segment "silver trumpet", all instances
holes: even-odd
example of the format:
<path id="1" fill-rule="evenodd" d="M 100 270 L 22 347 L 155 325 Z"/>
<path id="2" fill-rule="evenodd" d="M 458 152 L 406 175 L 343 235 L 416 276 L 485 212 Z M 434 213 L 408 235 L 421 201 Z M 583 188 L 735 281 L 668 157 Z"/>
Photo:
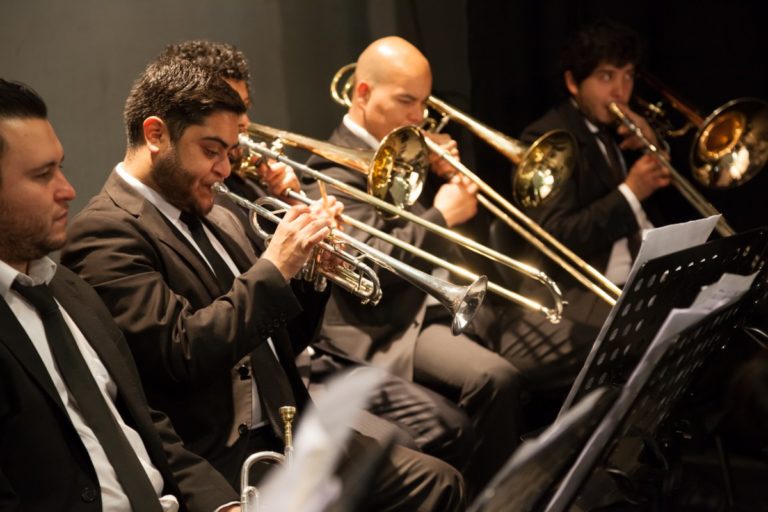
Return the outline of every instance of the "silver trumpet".
<path id="1" fill-rule="evenodd" d="M 318 280 L 318 275 L 335 283 L 350 292 L 360 297 L 363 303 L 377 304 L 382 295 L 378 277 L 372 269 L 361 260 L 366 259 L 404 279 L 439 301 L 453 315 L 452 330 L 454 335 L 460 334 L 473 319 L 484 299 L 488 283 L 487 276 L 480 276 L 467 286 L 455 285 L 414 268 L 359 240 L 341 231 L 332 230 L 331 234 L 323 241 L 318 244 L 319 252 L 325 251 L 341 262 L 330 266 L 326 264 L 321 254 L 313 254 L 302 271 L 303 277 L 311 279 L 322 288 L 322 280 Z M 221 194 L 251 212 L 251 220 L 258 235 L 268 242 L 271 236 L 258 225 L 258 216 L 271 222 L 279 223 L 282 218 L 278 214 L 290 208 L 288 204 L 276 198 L 267 197 L 251 202 L 231 192 L 221 183 L 215 183 L 212 188 L 214 192 Z M 291 196 L 308 204 L 312 201 L 294 192 Z M 358 256 L 347 252 L 349 248 L 358 251 Z M 338 245 L 344 245 L 346 249 L 341 249 Z"/>
<path id="2" fill-rule="evenodd" d="M 293 453 L 292 430 L 292 423 L 296 413 L 296 408 L 292 406 L 282 406 L 279 411 L 284 427 L 284 454 L 272 451 L 262 451 L 251 454 L 244 462 L 241 471 L 241 512 L 258 512 L 259 490 L 254 486 L 249 484 L 249 476 L 252 466 L 257 463 L 266 462 L 281 464 L 290 463 Z"/>

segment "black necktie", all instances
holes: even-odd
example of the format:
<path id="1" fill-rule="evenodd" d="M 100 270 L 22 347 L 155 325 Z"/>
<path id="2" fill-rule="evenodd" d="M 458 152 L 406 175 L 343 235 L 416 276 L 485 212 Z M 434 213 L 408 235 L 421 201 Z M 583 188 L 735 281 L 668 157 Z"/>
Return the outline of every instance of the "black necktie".
<path id="1" fill-rule="evenodd" d="M 624 168 L 619 157 L 619 149 L 613 137 L 606 128 L 600 128 L 596 134 L 598 138 L 603 144 L 608 165 L 617 184 L 621 184 L 624 180 L 626 176 Z M 641 238 L 640 229 L 627 236 L 628 244 L 628 248 L 633 261 L 634 261 L 639 251 L 641 243 Z"/>
<path id="2" fill-rule="evenodd" d="M 283 406 L 295 406 L 295 400 L 286 373 L 275 356 L 268 344 L 265 342 L 260 344 L 251 352 L 250 357 L 253 376 L 256 382 L 263 412 L 269 420 L 272 427 L 278 435 L 283 436 L 283 427 L 279 412 L 279 408 Z M 214 248 L 204 231 L 200 217 L 183 211 L 179 219 L 188 226 L 194 240 L 210 263 L 213 270 L 224 291 L 228 291 L 232 286 L 234 275 L 219 253 Z"/>
<path id="3" fill-rule="evenodd" d="M 67 387 L 82 414 L 85 421 L 93 431 L 113 467 L 134 511 L 162 511 L 159 499 L 149 479 L 136 454 L 108 406 L 90 370 L 47 285 L 26 286 L 14 281 L 12 288 L 36 308 L 41 318 L 52 355 Z"/>
<path id="4" fill-rule="evenodd" d="M 180 220 L 186 224 L 190 231 L 193 239 L 202 252 L 208 262 L 212 268 L 214 273 L 222 288 L 222 292 L 229 291 L 234 280 L 234 275 L 220 254 L 216 251 L 204 230 L 201 219 L 197 215 L 183 211 L 180 216 Z"/>
<path id="5" fill-rule="evenodd" d="M 613 177 L 617 180 L 617 185 L 624 181 L 625 176 L 625 172 L 618 153 L 619 149 L 613 137 L 606 128 L 600 128 L 596 134 L 597 138 L 601 141 L 604 147 L 607 163 L 612 173 Z"/>

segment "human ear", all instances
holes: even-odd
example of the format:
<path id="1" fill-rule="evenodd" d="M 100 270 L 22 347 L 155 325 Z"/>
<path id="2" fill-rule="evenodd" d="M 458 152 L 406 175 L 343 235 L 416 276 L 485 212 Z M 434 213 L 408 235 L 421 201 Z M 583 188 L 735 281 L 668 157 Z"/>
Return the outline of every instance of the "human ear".
<path id="1" fill-rule="evenodd" d="M 572 96 L 576 96 L 578 92 L 578 85 L 574 79 L 572 72 L 569 70 L 564 71 L 564 79 L 566 87 L 569 92 Z"/>
<path id="2" fill-rule="evenodd" d="M 156 116 L 150 116 L 144 120 L 143 124 L 142 124 L 145 143 L 151 153 L 158 153 L 163 145 L 167 144 L 169 137 L 167 126 L 163 120 Z"/>

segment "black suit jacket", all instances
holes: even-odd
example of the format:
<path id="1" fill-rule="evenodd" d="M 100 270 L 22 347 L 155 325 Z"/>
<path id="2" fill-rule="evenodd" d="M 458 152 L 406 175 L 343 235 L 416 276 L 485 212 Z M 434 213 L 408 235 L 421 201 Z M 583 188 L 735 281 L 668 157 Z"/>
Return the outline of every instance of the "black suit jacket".
<path id="1" fill-rule="evenodd" d="M 350 293 L 334 287 L 323 322 L 320 340 L 315 344 L 318 348 L 387 369 L 398 376 L 412 380 L 415 342 L 423 324 L 426 310 L 426 294 L 401 278 L 382 270 L 379 274 L 383 290 L 383 298 L 377 306 L 362 305 L 357 297 Z M 415 224 L 399 220 L 387 220 L 373 207 L 334 189 L 329 190 L 345 204 L 344 213 L 365 223 L 434 254 L 444 256 L 453 249 L 444 239 Z M 367 191 L 367 175 L 314 156 L 309 160 L 308 165 L 359 190 Z M 429 273 L 431 266 L 413 255 L 360 231 L 347 227 L 350 234 L 389 255 Z M 329 142 L 341 146 L 359 149 L 371 149 L 341 123 L 330 137 Z M 427 220 L 445 227 L 445 221 L 440 212 L 429 204 L 418 202 L 409 210 Z M 304 190 L 316 200 L 320 195 L 316 183 L 307 183 Z"/>
<path id="2" fill-rule="evenodd" d="M 89 456 L 65 409 L 43 362 L 20 324 L 4 300 L 0 300 L 0 438 L 0 510 L 102 510 L 99 482 Z M 81 330 L 111 375 L 118 388 L 117 406 L 125 422 L 139 433 L 153 462 L 164 478 L 165 492 L 178 496 L 183 510 L 210 511 L 227 502 L 237 500 L 237 494 L 207 462 L 185 449 L 164 414 L 149 410 L 136 368 L 125 340 L 106 308 L 91 288 L 66 268 L 60 267 L 50 285 L 52 292 Z"/>
<path id="3" fill-rule="evenodd" d="M 599 271 L 605 272 L 614 242 L 637 232 L 639 227 L 630 205 L 618 188 L 621 182 L 612 172 L 597 142 L 596 135 L 590 132 L 583 116 L 570 100 L 565 100 L 526 128 L 520 138 L 528 144 L 551 129 L 564 129 L 573 134 L 577 142 L 577 160 L 572 176 L 562 189 L 560 194 L 540 207 L 526 210 L 527 214 L 544 229 Z M 601 326 L 608 309 L 604 302 L 547 259 L 535 253 L 535 257 L 561 285 L 569 303 L 566 313 L 571 319 Z M 653 224 L 660 225 L 664 222 L 656 215 L 652 199 L 641 203 Z"/>
<path id="4" fill-rule="evenodd" d="M 550 130 L 565 129 L 576 137 L 578 151 L 576 164 L 573 175 L 556 198 L 539 208 L 528 211 L 532 218 L 557 239 L 602 272 L 606 269 L 612 246 L 618 240 L 636 232 L 639 228 L 630 206 L 618 188 L 621 182 L 611 171 L 594 135 L 588 130 L 583 116 L 573 105 L 570 100 L 566 100 L 526 128 L 522 136 L 522 140 L 529 143 Z"/>
<path id="5" fill-rule="evenodd" d="M 214 275 L 189 244 L 182 242 L 164 215 L 113 172 L 101 191 L 71 223 L 69 241 L 62 253 L 61 260 L 94 286 L 124 332 L 137 363 L 151 405 L 165 411 L 173 422 L 180 436 L 192 450 L 216 463 L 217 457 L 225 455 L 233 432 L 237 430 L 233 400 L 233 376 L 236 367 L 245 362 L 254 348 L 271 336 L 300 408 L 307 400 L 306 390 L 295 367 L 294 358 L 312 340 L 327 297 L 310 292 L 303 295 L 308 299 L 302 303 L 274 265 L 267 260 L 257 259 L 237 219 L 228 211 L 216 206 L 207 217 L 208 224 L 244 273 L 236 278 L 230 290 L 222 290 Z"/>

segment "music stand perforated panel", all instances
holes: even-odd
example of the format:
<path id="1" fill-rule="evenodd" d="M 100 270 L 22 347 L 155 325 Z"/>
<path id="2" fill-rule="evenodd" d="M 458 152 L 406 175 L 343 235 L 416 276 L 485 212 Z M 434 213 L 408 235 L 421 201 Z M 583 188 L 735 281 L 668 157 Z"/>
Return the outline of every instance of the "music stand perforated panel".
<path id="1" fill-rule="evenodd" d="M 614 375 L 622 378 L 621 370 L 627 372 L 626 382 L 622 386 L 621 394 L 588 441 L 572 468 L 564 478 L 547 506 L 546 511 L 566 510 L 583 489 L 585 484 L 598 466 L 603 465 L 610 459 L 610 466 L 626 473 L 637 464 L 643 441 L 652 439 L 691 383 L 696 371 L 717 347 L 724 346 L 745 317 L 751 312 L 758 299 L 767 297 L 765 271 L 754 282 L 751 289 L 736 303 L 708 315 L 679 334 L 650 345 L 664 319 L 654 322 L 658 324 L 649 336 L 641 355 L 633 368 L 628 368 L 639 346 L 611 360 L 610 355 L 603 359 L 601 365 L 624 364 Z M 702 275 L 694 275 L 695 285 L 681 290 L 682 281 L 674 273 L 683 271 L 683 263 L 677 254 L 651 261 L 638 273 L 637 278 L 657 276 L 670 272 L 663 280 L 678 280 L 677 289 L 671 289 L 663 302 L 670 302 L 668 310 L 675 306 L 674 300 L 684 300 L 686 307 L 698 292 L 700 285 L 716 281 L 724 271 L 747 274 L 764 268 L 764 259 L 766 232 L 761 230 L 729 239 L 721 240 L 683 251 L 687 259 L 693 263 L 689 268 L 695 269 L 698 261 Z M 639 279 L 635 279 L 627 295 L 644 292 Z M 629 316 L 621 316 L 621 308 L 637 301 L 625 300 L 620 304 L 615 320 Z M 639 442 L 618 444 L 621 440 L 634 439 Z M 597 350 L 595 356 L 600 357 L 607 350 Z M 625 346 L 614 342 L 610 348 Z M 726 244 L 717 242 L 739 242 Z"/>
<path id="2" fill-rule="evenodd" d="M 645 263 L 627 285 L 592 348 L 564 403 L 561 413 L 591 390 L 599 386 L 620 386 L 624 384 L 671 309 L 675 307 L 687 307 L 699 292 L 701 287 L 717 281 L 723 273 L 750 274 L 762 268 L 765 262 L 765 250 L 768 239 L 768 231 L 764 228 L 707 243 L 651 260 Z"/>

